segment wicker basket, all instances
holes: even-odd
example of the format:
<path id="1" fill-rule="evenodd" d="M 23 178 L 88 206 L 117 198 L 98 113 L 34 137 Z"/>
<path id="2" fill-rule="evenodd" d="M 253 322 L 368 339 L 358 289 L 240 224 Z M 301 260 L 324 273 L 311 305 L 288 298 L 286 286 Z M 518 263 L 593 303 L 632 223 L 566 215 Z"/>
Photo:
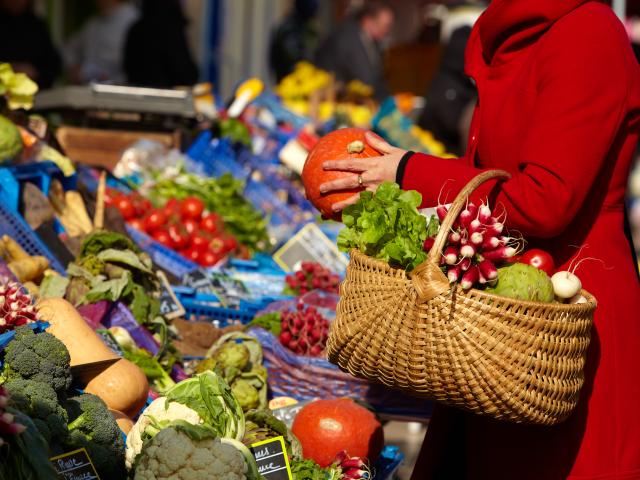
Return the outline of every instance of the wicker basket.
<path id="1" fill-rule="evenodd" d="M 456 284 L 451 286 L 439 267 L 439 259 L 452 224 L 463 208 L 470 193 L 482 183 L 492 178 L 507 177 L 508 173 L 490 170 L 473 179 L 460 193 L 449 210 L 427 260 L 409 274 L 356 251 L 352 252 L 346 278 L 341 287 L 341 297 L 328 341 L 329 359 L 353 375 L 476 413 L 513 422 L 552 425 L 563 421 L 575 408 L 584 379 L 583 370 L 596 301 L 588 292 L 582 291 L 588 303 L 572 304 L 528 302 L 504 298 L 474 289 L 465 292 Z"/>

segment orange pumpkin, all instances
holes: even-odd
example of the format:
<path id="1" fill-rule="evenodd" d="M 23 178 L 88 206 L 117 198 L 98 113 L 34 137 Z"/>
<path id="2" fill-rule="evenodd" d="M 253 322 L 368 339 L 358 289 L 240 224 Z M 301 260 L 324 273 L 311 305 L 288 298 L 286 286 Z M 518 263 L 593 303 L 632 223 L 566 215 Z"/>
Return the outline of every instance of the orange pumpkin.
<path id="1" fill-rule="evenodd" d="M 308 155 L 302 173 L 302 180 L 306 191 L 306 195 L 309 200 L 325 217 L 340 220 L 341 215 L 332 211 L 331 205 L 347 199 L 365 189 L 362 187 L 334 192 L 327 194 L 320 194 L 319 186 L 325 182 L 354 174 L 353 172 L 335 171 L 327 171 L 323 169 L 323 162 L 330 160 L 341 160 L 353 158 L 366 158 L 378 156 L 381 154 L 366 143 L 364 136 L 366 130 L 358 128 L 344 128 L 332 132 L 321 138 Z"/>
<path id="2" fill-rule="evenodd" d="M 384 435 L 382 425 L 370 411 L 347 398 L 331 400 L 317 400 L 303 407 L 295 417 L 292 427 L 292 431 L 302 445 L 304 458 L 310 458 L 323 467 L 330 465 L 338 453 L 344 450 L 350 456 L 368 459 L 371 464 L 377 460 L 384 445 Z"/>

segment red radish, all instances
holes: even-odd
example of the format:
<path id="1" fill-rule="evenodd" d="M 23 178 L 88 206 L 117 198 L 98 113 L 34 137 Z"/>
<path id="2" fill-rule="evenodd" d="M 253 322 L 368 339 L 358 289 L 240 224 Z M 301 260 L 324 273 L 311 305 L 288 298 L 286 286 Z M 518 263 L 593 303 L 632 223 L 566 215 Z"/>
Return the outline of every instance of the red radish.
<path id="1" fill-rule="evenodd" d="M 478 215 L 477 219 L 483 224 L 487 224 L 492 216 L 492 214 L 491 209 L 487 206 L 489 205 L 482 204 L 478 210 Z"/>
<path id="2" fill-rule="evenodd" d="M 479 232 L 474 232 L 470 237 L 470 243 L 476 247 L 481 246 L 483 242 L 484 238 L 483 234 Z"/>
<path id="3" fill-rule="evenodd" d="M 448 212 L 448 211 L 447 207 L 443 205 L 440 205 L 436 207 L 436 213 L 441 223 L 443 221 L 446 216 Z"/>
<path id="4" fill-rule="evenodd" d="M 282 344 L 288 344 L 291 340 L 291 333 L 287 331 L 284 331 L 280 333 L 279 339 Z"/>
<path id="5" fill-rule="evenodd" d="M 460 265 L 453 265 L 448 269 L 447 274 L 448 280 L 449 278 L 450 283 L 454 283 L 458 281 L 460 277 L 461 269 Z"/>
<path id="6" fill-rule="evenodd" d="M 472 258 L 476 253 L 476 251 L 473 245 L 468 244 L 463 246 L 462 246 L 460 250 L 460 255 L 464 258 Z"/>
<path id="7" fill-rule="evenodd" d="M 501 222 L 496 222 L 491 224 L 486 227 L 486 233 L 489 235 L 497 237 L 498 236 L 502 233 L 504 226 Z"/>
<path id="8" fill-rule="evenodd" d="M 463 275 L 460 283 L 462 288 L 465 290 L 469 290 L 479 279 L 479 272 L 478 267 L 474 265 L 466 271 Z"/>
<path id="9" fill-rule="evenodd" d="M 482 251 L 482 257 L 493 262 L 503 261 L 508 260 L 515 255 L 516 249 L 512 247 L 501 246 L 496 249 L 489 251 Z"/>
<path id="10" fill-rule="evenodd" d="M 460 243 L 461 241 L 461 237 L 460 233 L 453 231 L 455 232 L 450 233 L 449 236 L 449 243 L 452 244 L 456 245 Z"/>
<path id="11" fill-rule="evenodd" d="M 497 269 L 491 260 L 485 259 L 478 264 L 479 271 L 486 280 L 490 281 L 496 279 L 498 275 Z"/>
<path id="12" fill-rule="evenodd" d="M 483 251 L 486 250 L 493 250 L 499 247 L 500 245 L 500 241 L 497 237 L 493 236 L 489 237 L 485 237 L 481 246 Z"/>
<path id="13" fill-rule="evenodd" d="M 483 225 L 478 219 L 474 219 L 469 225 L 467 229 L 468 232 L 471 236 L 473 233 L 480 232 L 482 229 Z"/>
<path id="14" fill-rule="evenodd" d="M 462 272 L 465 272 L 471 267 L 472 263 L 471 259 L 469 258 L 464 258 L 460 263 L 460 268 Z"/>
<path id="15" fill-rule="evenodd" d="M 477 207 L 472 203 L 468 203 L 465 210 L 462 211 L 459 217 L 459 222 L 462 227 L 467 228 L 471 222 L 477 215 Z"/>
<path id="16" fill-rule="evenodd" d="M 445 263 L 448 265 L 453 265 L 456 263 L 458 255 L 458 251 L 456 247 L 452 246 L 448 246 L 445 250 L 443 254 L 445 259 Z"/>
<path id="17" fill-rule="evenodd" d="M 320 357 L 323 351 L 323 348 L 319 345 L 315 345 L 310 349 L 309 354 L 314 357 Z"/>

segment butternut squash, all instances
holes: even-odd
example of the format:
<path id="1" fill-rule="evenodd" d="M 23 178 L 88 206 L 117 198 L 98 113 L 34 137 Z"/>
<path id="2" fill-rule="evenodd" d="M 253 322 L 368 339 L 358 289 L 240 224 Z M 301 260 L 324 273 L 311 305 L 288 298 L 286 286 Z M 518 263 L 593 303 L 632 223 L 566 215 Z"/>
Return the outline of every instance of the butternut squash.
<path id="1" fill-rule="evenodd" d="M 75 366 L 119 357 L 110 350 L 70 303 L 60 297 L 41 300 L 37 305 L 40 319 L 49 322 L 51 326 L 46 330 L 64 343 L 69 351 L 71 359 L 71 366 Z M 131 362 L 125 359 L 121 359 L 88 381 L 85 391 L 96 395 L 103 399 L 110 409 L 118 410 L 129 416 L 135 416 L 146 403 L 149 388 L 148 381 L 141 369 Z"/>
<path id="2" fill-rule="evenodd" d="M 125 435 L 128 435 L 134 423 L 128 416 L 121 412 L 116 410 L 110 410 L 110 412 L 116 421 L 117 425 Z"/>

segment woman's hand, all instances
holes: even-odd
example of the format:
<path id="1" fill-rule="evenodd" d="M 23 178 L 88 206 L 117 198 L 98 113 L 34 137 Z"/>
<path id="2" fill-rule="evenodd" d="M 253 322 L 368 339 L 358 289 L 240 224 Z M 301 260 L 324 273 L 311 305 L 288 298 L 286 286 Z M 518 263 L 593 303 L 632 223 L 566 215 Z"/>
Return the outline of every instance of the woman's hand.
<path id="1" fill-rule="evenodd" d="M 396 174 L 399 163 L 406 151 L 392 146 L 378 136 L 368 131 L 365 135 L 365 141 L 372 147 L 383 155 L 377 157 L 359 158 L 344 160 L 336 160 L 324 162 L 323 166 L 324 170 L 330 170 L 354 172 L 354 174 L 321 184 L 320 189 L 321 193 L 344 190 L 353 189 L 363 186 L 370 191 L 375 191 L 380 184 L 386 181 L 395 182 Z M 337 212 L 342 210 L 346 207 L 357 202 L 359 193 L 344 201 L 338 202 L 332 205 L 333 212 Z"/>

